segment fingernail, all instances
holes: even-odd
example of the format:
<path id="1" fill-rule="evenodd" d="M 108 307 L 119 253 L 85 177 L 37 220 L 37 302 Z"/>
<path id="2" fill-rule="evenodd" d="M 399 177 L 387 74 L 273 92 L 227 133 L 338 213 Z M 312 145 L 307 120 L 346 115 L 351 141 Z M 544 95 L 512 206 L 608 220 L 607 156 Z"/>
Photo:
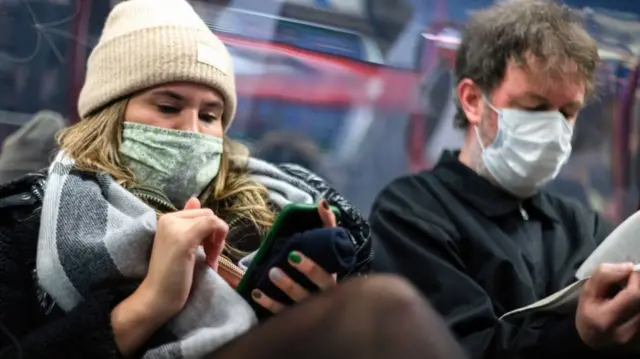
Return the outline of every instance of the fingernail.
<path id="1" fill-rule="evenodd" d="M 329 204 L 325 201 L 327 200 L 322 200 L 321 203 L 324 209 L 329 210 L 330 208 L 329 209 Z"/>
<path id="2" fill-rule="evenodd" d="M 276 281 L 281 279 L 282 277 L 282 272 L 280 269 L 276 268 L 272 268 L 269 272 L 269 276 L 272 281 Z"/>
<path id="3" fill-rule="evenodd" d="M 253 290 L 252 293 L 252 297 L 255 299 L 260 299 L 262 297 L 262 293 L 258 290 Z"/>
<path id="4" fill-rule="evenodd" d="M 302 259 L 300 255 L 296 252 L 291 252 L 288 257 L 289 261 L 293 263 L 294 264 L 298 264 L 300 263 Z"/>

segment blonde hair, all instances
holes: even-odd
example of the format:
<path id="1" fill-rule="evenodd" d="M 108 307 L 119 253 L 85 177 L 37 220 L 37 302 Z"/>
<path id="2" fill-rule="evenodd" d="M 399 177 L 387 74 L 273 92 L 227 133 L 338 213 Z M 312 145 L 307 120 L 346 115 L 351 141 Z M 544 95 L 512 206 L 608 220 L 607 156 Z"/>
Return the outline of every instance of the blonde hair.
<path id="1" fill-rule="evenodd" d="M 115 102 L 91 114 L 74 125 L 61 131 L 57 138 L 60 149 L 75 160 L 75 167 L 80 171 L 95 173 L 102 172 L 110 174 L 119 184 L 128 189 L 137 185 L 134 174 L 122 163 L 118 150 L 122 142 L 122 125 L 129 98 L 126 98 Z M 204 191 L 200 198 L 204 206 L 211 208 L 217 215 L 228 223 L 230 227 L 241 221 L 252 223 L 259 235 L 266 233 L 271 226 L 275 215 L 269 208 L 267 200 L 268 193 L 266 188 L 252 179 L 247 173 L 245 160 L 250 152 L 245 146 L 224 136 L 224 148 L 218 175 Z M 247 254 L 227 244 L 225 250 L 234 260 Z"/>

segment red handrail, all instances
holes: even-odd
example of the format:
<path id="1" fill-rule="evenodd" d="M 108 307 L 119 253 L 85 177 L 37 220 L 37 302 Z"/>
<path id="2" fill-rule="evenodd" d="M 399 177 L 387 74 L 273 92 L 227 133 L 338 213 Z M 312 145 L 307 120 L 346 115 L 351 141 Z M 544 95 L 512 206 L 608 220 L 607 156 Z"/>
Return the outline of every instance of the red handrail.
<path id="1" fill-rule="evenodd" d="M 628 203 L 625 199 L 626 192 L 630 187 L 630 177 L 631 157 L 629 143 L 632 130 L 632 124 L 633 110 L 635 106 L 636 93 L 640 71 L 640 67 L 636 66 L 631 72 L 628 77 L 620 101 L 617 112 L 614 116 L 614 123 L 612 147 L 612 163 L 611 167 L 614 186 L 614 198 L 616 210 L 616 221 L 622 221 L 626 215 L 626 204 Z"/>
<path id="2" fill-rule="evenodd" d="M 87 44 L 89 19 L 91 18 L 92 0 L 82 0 L 78 1 L 79 11 L 78 15 L 74 20 L 72 24 L 72 35 L 79 41 L 75 41 L 75 46 L 69 46 L 69 71 L 68 82 L 69 86 L 68 97 L 68 115 L 70 123 L 76 123 L 79 119 L 77 113 L 77 101 L 83 82 L 85 70 L 85 60 L 89 50 L 85 44 Z"/>

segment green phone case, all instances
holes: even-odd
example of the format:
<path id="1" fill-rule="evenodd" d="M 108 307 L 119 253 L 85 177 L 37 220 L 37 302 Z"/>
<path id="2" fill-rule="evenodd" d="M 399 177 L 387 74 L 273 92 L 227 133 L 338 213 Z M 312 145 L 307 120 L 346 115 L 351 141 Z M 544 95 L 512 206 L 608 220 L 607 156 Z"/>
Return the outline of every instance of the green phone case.
<path id="1" fill-rule="evenodd" d="M 293 203 L 284 207 L 280 212 L 274 222 L 269 232 L 264 239 L 251 263 L 237 287 L 236 291 L 248 299 L 255 283 L 251 282 L 256 268 L 264 262 L 269 256 L 272 249 L 278 238 L 287 238 L 294 234 L 308 230 L 322 227 L 322 222 L 318 210 L 318 205 L 300 204 Z M 330 208 L 338 220 L 341 214 L 336 207 Z"/>

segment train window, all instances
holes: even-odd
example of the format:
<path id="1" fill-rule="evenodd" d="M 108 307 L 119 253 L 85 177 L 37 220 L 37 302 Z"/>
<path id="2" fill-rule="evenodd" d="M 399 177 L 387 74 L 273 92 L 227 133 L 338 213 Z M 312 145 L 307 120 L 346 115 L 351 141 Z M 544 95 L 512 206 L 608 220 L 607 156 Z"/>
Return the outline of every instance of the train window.
<path id="1" fill-rule="evenodd" d="M 239 102 L 236 118 L 229 134 L 252 144 L 264 144 L 273 160 L 295 159 L 307 163 L 324 163 L 339 174 L 338 189 L 366 214 L 377 191 L 395 177 L 432 166 L 444 148 L 458 147 L 463 135 L 453 125 L 452 83 L 455 52 L 461 29 L 470 11 L 491 4 L 492 0 L 394 0 L 355 0 L 352 5 L 333 0 L 320 9 L 310 1 L 192 0 L 195 10 L 228 47 L 234 63 Z M 77 118 L 77 97 L 83 83 L 87 57 L 98 39 L 108 12 L 120 0 L 98 1 L 72 0 L 0 0 L 0 139 L 13 132 L 40 110 L 54 110 L 74 122 Z M 607 2 L 608 9 L 593 8 L 577 11 L 599 43 L 602 58 L 597 85 L 598 101 L 591 102 L 580 115 L 575 131 L 573 155 L 556 184 L 557 191 L 577 198 L 616 222 L 630 212 L 620 196 L 637 182 L 640 187 L 637 145 L 640 130 L 630 130 L 627 122 L 638 123 L 638 111 L 623 118 L 622 111 L 630 103 L 625 96 L 638 48 L 638 17 L 611 11 L 627 2 Z M 294 153 L 274 149 L 287 146 L 286 138 L 298 140 Z M 624 173 L 621 161 L 630 161 L 635 167 Z M 579 0 L 566 0 L 568 4 L 577 5 Z"/>
<path id="2" fill-rule="evenodd" d="M 286 133 L 313 141 L 321 151 L 333 148 L 335 140 L 339 135 L 341 129 L 345 122 L 346 115 L 349 111 L 349 107 L 320 105 L 287 102 L 274 99 L 264 99 L 254 98 L 243 101 L 251 107 L 251 112 L 244 113 L 247 119 L 237 119 L 242 121 L 242 137 L 252 142 L 258 141 L 268 133 L 277 132 Z"/>

